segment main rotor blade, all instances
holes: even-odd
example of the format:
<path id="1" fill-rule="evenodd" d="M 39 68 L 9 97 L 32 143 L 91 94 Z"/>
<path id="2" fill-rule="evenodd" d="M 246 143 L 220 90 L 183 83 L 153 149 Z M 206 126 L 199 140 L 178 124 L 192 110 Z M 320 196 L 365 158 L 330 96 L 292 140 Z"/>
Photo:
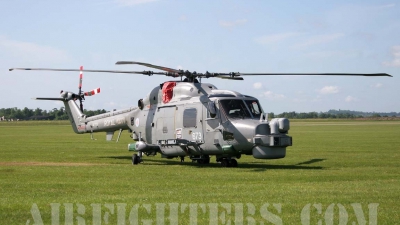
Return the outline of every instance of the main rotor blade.
<path id="1" fill-rule="evenodd" d="M 210 78 L 211 77 L 219 77 L 223 76 L 222 80 L 223 79 L 227 79 L 226 77 L 236 78 L 242 76 L 282 76 L 286 75 L 291 76 L 367 76 L 371 77 L 376 76 L 382 76 L 393 77 L 392 75 L 385 73 L 372 73 L 368 74 L 356 73 L 241 73 L 237 72 L 225 73 L 205 73 L 207 74 L 198 73 L 194 74 L 187 71 L 177 70 L 165 67 L 162 67 L 150 64 L 145 63 L 124 61 L 120 61 L 116 64 L 137 64 L 166 71 L 168 72 L 139 71 L 131 71 L 109 70 L 81 70 L 84 72 L 92 72 L 113 73 L 136 74 L 149 75 L 147 76 L 156 75 L 162 75 L 174 77 L 183 76 Z M 10 68 L 9 71 L 18 70 L 26 70 L 49 71 L 82 71 L 77 69 L 62 69 L 40 68 Z M 240 78 L 236 80 L 241 80 Z"/>
<path id="2" fill-rule="evenodd" d="M 166 67 L 154 65 L 152 64 L 139 62 L 129 61 L 120 61 L 116 62 L 116 65 L 133 64 L 141 65 L 144 66 L 161 70 L 172 73 L 182 73 L 183 71 L 178 70 Z"/>
<path id="3" fill-rule="evenodd" d="M 235 76 L 255 76 L 259 75 L 272 76 L 279 75 L 277 76 L 284 75 L 303 76 L 303 75 L 318 76 L 384 76 L 393 77 L 393 76 L 386 73 L 373 73 L 369 74 L 353 73 L 236 73 Z"/>
<path id="4" fill-rule="evenodd" d="M 241 77 L 232 77 L 220 76 L 216 76 L 214 77 L 222 79 L 237 80 L 245 80 Z"/>
<path id="5" fill-rule="evenodd" d="M 61 69 L 43 68 L 10 68 L 9 71 L 18 70 L 26 70 L 45 71 L 61 71 L 74 72 L 78 71 L 87 72 L 93 72 L 112 73 L 118 73 L 133 74 L 152 75 L 167 75 L 168 77 L 168 73 L 162 72 L 144 71 L 129 71 L 111 70 L 88 70 L 70 69 Z"/>

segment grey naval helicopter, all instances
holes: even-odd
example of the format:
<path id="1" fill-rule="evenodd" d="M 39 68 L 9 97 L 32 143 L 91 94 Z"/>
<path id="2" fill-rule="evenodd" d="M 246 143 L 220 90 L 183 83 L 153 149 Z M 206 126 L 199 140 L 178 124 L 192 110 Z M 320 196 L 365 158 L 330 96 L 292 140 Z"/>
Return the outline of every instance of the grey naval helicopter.
<path id="1" fill-rule="evenodd" d="M 80 71 L 79 90 L 77 94 L 69 91 L 62 91 L 59 98 L 34 98 L 38 100 L 54 100 L 63 102 L 74 132 L 78 134 L 90 133 L 92 138 L 94 132 L 106 132 L 106 139 L 111 140 L 115 131 L 119 131 L 117 142 L 123 130 L 129 130 L 134 143 L 128 144 L 128 150 L 133 151 L 132 164 L 136 165 L 143 162 L 143 155 L 153 156 L 160 152 L 162 157 L 170 159 L 179 157 L 182 162 L 187 157 L 193 161 L 202 164 L 210 164 L 210 156 L 215 155 L 216 159 L 223 167 L 238 167 L 237 159 L 244 155 L 250 155 L 258 159 L 276 159 L 285 157 L 287 147 L 292 145 L 292 137 L 287 135 L 291 124 L 287 118 L 274 118 L 269 120 L 267 115 L 263 110 L 257 98 L 229 90 L 221 90 L 212 84 L 198 82 L 203 78 L 217 78 L 233 80 L 243 80 L 243 76 L 272 75 L 307 75 L 360 76 L 392 76 L 386 73 L 364 74 L 338 73 L 315 73 L 311 74 L 297 73 L 217 73 L 199 73 L 180 70 L 145 63 L 128 61 L 120 61 L 115 64 L 134 64 L 144 66 L 163 71 L 164 72 L 142 71 L 98 70 L 68 69 L 24 68 L 13 68 L 9 71 L 16 70 L 71 71 Z M 138 99 L 137 106 L 121 110 L 88 117 L 83 114 L 83 102 L 86 96 L 90 96 L 100 92 L 100 88 L 87 92 L 82 92 L 82 72 L 97 72 L 154 75 L 162 75 L 182 79 L 165 82 L 156 87 L 146 96 L 142 99 Z M 78 99 L 80 105 L 75 104 Z"/>

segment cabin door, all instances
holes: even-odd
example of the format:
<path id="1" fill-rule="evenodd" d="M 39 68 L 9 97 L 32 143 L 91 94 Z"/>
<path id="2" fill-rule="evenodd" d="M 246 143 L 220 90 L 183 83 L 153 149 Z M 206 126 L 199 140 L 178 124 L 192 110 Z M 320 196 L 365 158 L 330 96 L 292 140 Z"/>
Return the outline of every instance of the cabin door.
<path id="1" fill-rule="evenodd" d="M 162 140 L 175 139 L 175 116 L 176 108 L 177 107 L 174 106 L 170 107 L 161 107 L 157 109 L 158 111 L 157 113 L 158 115 L 156 123 L 156 140 Z"/>
<path id="2" fill-rule="evenodd" d="M 182 127 L 176 129 L 177 137 L 178 138 L 186 139 L 186 140 L 200 143 L 204 143 L 203 122 L 203 112 L 202 110 L 203 108 L 201 104 L 188 104 L 190 105 L 185 105 L 182 115 Z M 181 133 L 180 135 L 178 134 Z"/>

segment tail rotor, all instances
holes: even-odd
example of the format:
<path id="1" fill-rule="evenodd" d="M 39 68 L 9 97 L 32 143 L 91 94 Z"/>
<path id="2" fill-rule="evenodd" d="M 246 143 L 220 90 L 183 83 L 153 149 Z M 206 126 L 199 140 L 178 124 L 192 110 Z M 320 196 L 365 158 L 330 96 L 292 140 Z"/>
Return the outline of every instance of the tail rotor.
<path id="1" fill-rule="evenodd" d="M 80 109 L 83 114 L 83 101 L 85 100 L 85 96 L 92 96 L 96 94 L 100 93 L 100 88 L 97 88 L 87 92 L 83 92 L 82 89 L 83 71 L 83 66 L 80 66 L 79 84 L 78 87 L 78 97 L 80 104 Z"/>

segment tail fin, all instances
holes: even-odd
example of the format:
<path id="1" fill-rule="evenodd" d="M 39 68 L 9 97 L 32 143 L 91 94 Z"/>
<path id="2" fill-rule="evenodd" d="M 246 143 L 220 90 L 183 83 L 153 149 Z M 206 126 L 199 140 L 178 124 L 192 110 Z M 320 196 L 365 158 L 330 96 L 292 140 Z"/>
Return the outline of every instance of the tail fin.
<path id="1" fill-rule="evenodd" d="M 66 101 L 63 101 L 64 105 L 65 105 L 65 109 L 68 115 L 69 119 L 69 120 L 75 133 L 80 134 L 84 133 L 86 130 L 85 121 L 86 117 L 80 110 L 78 106 L 75 102 L 74 100 L 70 100 Z"/>
<path id="2" fill-rule="evenodd" d="M 33 98 L 36 100 L 48 100 L 63 101 L 65 108 L 69 118 L 69 120 L 75 133 L 80 134 L 85 133 L 86 129 L 85 123 L 86 115 L 83 114 L 80 110 L 74 99 L 76 95 L 71 92 L 62 92 L 61 96 L 63 97 L 59 98 Z"/>

